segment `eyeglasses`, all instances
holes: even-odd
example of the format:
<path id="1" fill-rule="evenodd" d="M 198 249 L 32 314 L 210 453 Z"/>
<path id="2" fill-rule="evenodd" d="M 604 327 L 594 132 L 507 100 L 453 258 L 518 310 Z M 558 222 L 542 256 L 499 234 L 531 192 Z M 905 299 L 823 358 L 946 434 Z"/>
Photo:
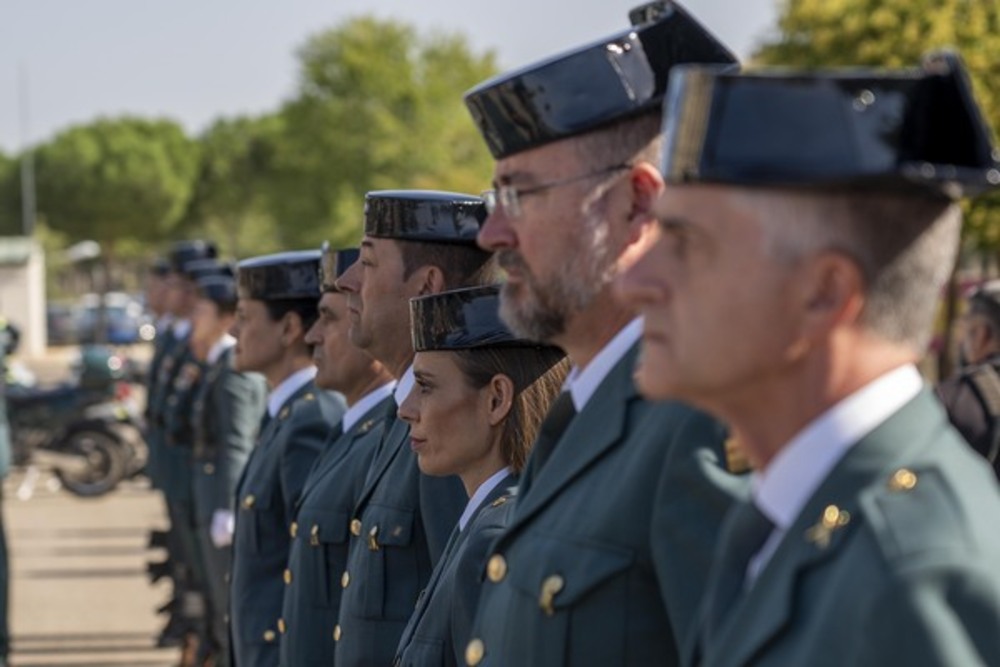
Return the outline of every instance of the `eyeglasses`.
<path id="1" fill-rule="evenodd" d="M 481 193 L 488 213 L 492 215 L 498 207 L 502 208 L 506 215 L 513 218 L 521 217 L 522 212 L 519 199 L 526 196 L 539 193 L 553 188 L 569 184 L 590 178 L 601 176 L 633 168 L 631 164 L 621 163 L 600 170 L 579 175 L 526 188 L 520 188 L 511 184 L 501 184 L 495 189 L 488 190 Z"/>

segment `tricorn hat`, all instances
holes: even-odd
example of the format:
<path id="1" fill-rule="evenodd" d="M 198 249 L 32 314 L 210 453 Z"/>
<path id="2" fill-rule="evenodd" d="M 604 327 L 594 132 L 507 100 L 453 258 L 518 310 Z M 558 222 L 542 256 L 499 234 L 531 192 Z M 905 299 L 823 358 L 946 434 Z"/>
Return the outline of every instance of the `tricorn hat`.
<path id="1" fill-rule="evenodd" d="M 487 216 L 484 199 L 476 196 L 449 192 L 417 190 L 370 191 L 365 197 L 364 232 L 368 236 L 406 240 L 441 243 L 456 243 L 474 245 L 481 225 Z"/>
<path id="2" fill-rule="evenodd" d="M 240 262 L 238 266 L 238 287 L 240 297 L 268 301 L 300 299 L 318 299 L 320 295 L 320 249 L 279 253 L 251 258 Z"/>
<path id="3" fill-rule="evenodd" d="M 963 65 L 957 54 L 942 52 L 927 56 L 919 69 L 889 71 L 862 69 L 821 72 L 770 72 L 735 74 L 708 67 L 688 66 L 675 70 L 664 107 L 665 144 L 662 171 L 667 182 L 708 182 L 755 186 L 845 188 L 879 190 L 914 190 L 955 199 L 1000 185 L 1000 173 L 987 126 L 976 103 Z"/>
<path id="4" fill-rule="evenodd" d="M 232 265 L 228 262 L 224 262 L 214 259 L 195 259 L 184 262 L 181 268 L 181 272 L 190 279 L 196 281 L 202 277 L 215 275 L 216 276 L 228 276 L 231 278 L 235 276 L 235 271 Z"/>
<path id="5" fill-rule="evenodd" d="M 581 134 L 646 111 L 658 109 L 666 89 L 670 70 L 675 66 L 686 63 L 721 63 L 731 66 L 737 61 L 734 55 L 681 7 L 671 0 L 660 0 L 634 9 L 630 16 L 637 25 L 587 45 L 483 82 L 465 94 L 466 105 L 494 157 L 499 159 L 561 139 Z"/>
<path id="6" fill-rule="evenodd" d="M 324 242 L 321 251 L 320 273 L 319 280 L 323 292 L 337 292 L 336 281 L 347 269 L 357 261 L 359 254 L 359 248 L 348 248 L 336 250 L 332 249 L 328 242 Z"/>
<path id="7" fill-rule="evenodd" d="M 413 347 L 415 351 L 443 350 L 459 350 L 484 347 L 547 347 L 537 342 L 518 338 L 501 320 L 499 314 L 499 285 L 491 285 L 452 290 L 410 300 L 411 328 Z"/>

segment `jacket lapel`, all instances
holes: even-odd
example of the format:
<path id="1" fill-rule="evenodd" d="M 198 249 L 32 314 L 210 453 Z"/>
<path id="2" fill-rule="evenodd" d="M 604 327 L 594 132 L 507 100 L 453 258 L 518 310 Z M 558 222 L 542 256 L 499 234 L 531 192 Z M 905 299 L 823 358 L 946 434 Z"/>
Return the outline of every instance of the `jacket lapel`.
<path id="1" fill-rule="evenodd" d="M 409 425 L 404 421 L 395 417 L 397 407 L 395 401 L 390 397 L 391 402 L 388 406 L 390 424 L 379 446 L 378 451 L 367 476 L 364 488 L 355 507 L 355 514 L 358 515 L 358 509 L 364 506 L 376 488 L 378 483 L 395 459 L 403 449 L 409 430 Z"/>
<path id="2" fill-rule="evenodd" d="M 539 471 L 528 492 L 519 496 L 511 525 L 500 540 L 504 540 L 540 511 L 572 481 L 590 467 L 607 452 L 620 444 L 626 434 L 626 415 L 629 404 L 639 398 L 631 378 L 639 346 L 634 345 L 610 371 L 583 409 L 569 425 L 543 468 Z"/>
<path id="3" fill-rule="evenodd" d="M 702 637 L 702 652 L 719 657 L 718 664 L 741 665 L 752 663 L 755 655 L 787 626 L 791 618 L 802 579 L 849 544 L 850 537 L 862 522 L 861 491 L 882 479 L 887 480 L 904 461 L 912 460 L 914 452 L 931 446 L 940 431 L 940 409 L 930 403 L 934 398 L 925 390 L 851 448 L 809 500 L 750 589 L 736 602 L 716 637 Z"/>

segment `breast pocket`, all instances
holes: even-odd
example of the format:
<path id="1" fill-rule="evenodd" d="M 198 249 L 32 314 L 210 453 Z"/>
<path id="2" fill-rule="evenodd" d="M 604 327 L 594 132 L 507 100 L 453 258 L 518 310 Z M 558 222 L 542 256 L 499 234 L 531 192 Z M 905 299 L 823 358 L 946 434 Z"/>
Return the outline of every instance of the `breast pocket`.
<path id="1" fill-rule="evenodd" d="M 344 575 L 347 557 L 349 526 L 349 515 L 342 511 L 311 511 L 305 516 L 300 517 L 301 530 L 307 531 L 303 538 L 308 545 L 309 574 L 312 584 L 307 592 L 312 605 L 323 608 L 331 608 L 335 603 L 339 603 L 341 590 L 351 583 Z"/>
<path id="2" fill-rule="evenodd" d="M 418 555 L 414 547 L 414 533 L 415 511 L 372 504 L 365 514 L 360 538 L 367 544 L 364 586 L 364 613 L 367 618 L 395 620 L 406 620 L 412 614 L 420 589 L 426 581 L 421 581 Z"/>
<path id="3" fill-rule="evenodd" d="M 412 639 L 398 663 L 400 667 L 432 667 L 447 664 L 444 659 L 444 641 L 439 639 L 427 638 L 417 636 Z"/>
<path id="4" fill-rule="evenodd" d="M 633 551 L 620 546 L 567 540 L 535 534 L 518 547 L 519 557 L 513 559 L 506 575 L 519 603 L 516 608 L 528 612 L 521 621 L 525 634 L 525 645 L 545 654 L 538 664 L 613 664 L 615 656 L 623 656 L 628 595 L 628 572 L 635 560 Z"/>
<path id="5" fill-rule="evenodd" d="M 262 486 L 244 491 L 239 500 L 239 506 L 240 516 L 238 520 L 241 527 L 246 527 L 247 539 L 240 542 L 249 546 L 254 555 L 261 555 L 275 548 L 277 535 L 276 520 L 274 516 L 274 488 L 270 486 Z"/>

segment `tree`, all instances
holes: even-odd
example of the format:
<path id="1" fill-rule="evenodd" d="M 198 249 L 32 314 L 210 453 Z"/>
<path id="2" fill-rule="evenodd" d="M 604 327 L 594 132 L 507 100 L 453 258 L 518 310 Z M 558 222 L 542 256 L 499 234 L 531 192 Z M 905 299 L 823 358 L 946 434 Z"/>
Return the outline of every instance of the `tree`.
<path id="1" fill-rule="evenodd" d="M 95 288 L 102 292 L 110 288 L 112 271 L 123 248 L 142 251 L 143 246 L 166 239 L 178 221 L 188 199 L 197 159 L 197 146 L 171 120 L 103 119 L 68 129 L 38 149 L 35 163 L 39 215 L 53 231 L 64 236 L 68 242 L 96 240 L 102 249 Z M 103 306 L 99 312 L 97 332 L 105 332 Z"/>
<path id="2" fill-rule="evenodd" d="M 19 194 L 20 180 L 18 173 L 18 162 L 0 151 L 0 237 L 21 234 L 21 199 Z"/>
<path id="3" fill-rule="evenodd" d="M 280 250 L 275 222 L 265 207 L 262 192 L 271 173 L 276 139 L 282 120 L 272 114 L 258 119 L 242 118 L 218 120 L 200 139 L 200 160 L 191 196 L 181 226 L 197 235 L 214 239 L 220 243 L 224 255 L 242 257 Z"/>
<path id="4" fill-rule="evenodd" d="M 97 240 L 107 252 L 112 252 L 120 240 L 129 239 L 153 243 L 166 239 L 179 219 L 188 200 L 197 160 L 197 147 L 173 121 L 123 118 L 118 120 L 102 119 L 64 131 L 38 150 L 36 162 L 38 208 L 53 229 L 66 234 L 71 241 Z"/>
<path id="5" fill-rule="evenodd" d="M 1000 3 L 995 0 L 786 0 L 782 7 L 776 37 L 763 45 L 753 58 L 757 63 L 810 68 L 848 66 L 914 67 L 924 53 L 952 46 L 960 52 L 968 68 L 976 96 L 987 120 L 994 130 L 1000 127 L 1000 24 Z M 965 233 L 967 245 L 979 251 L 988 251 L 1000 259 L 1000 195 L 994 194 L 965 203 Z M 953 285 L 945 305 L 945 340 L 941 347 L 939 366 L 945 373 L 949 365 L 947 355 L 954 316 L 956 290 Z"/>
<path id="6" fill-rule="evenodd" d="M 496 71 L 493 53 L 474 54 L 463 37 L 437 34 L 422 38 L 409 25 L 362 16 L 311 37 L 299 51 L 301 72 L 298 95 L 282 109 L 283 132 L 277 144 L 268 205 L 280 225 L 283 243 L 289 246 L 314 246 L 326 238 L 335 243 L 357 242 L 365 192 L 375 189 L 422 188 L 479 191 L 489 180 L 491 160 L 462 102 L 462 92 Z"/>

